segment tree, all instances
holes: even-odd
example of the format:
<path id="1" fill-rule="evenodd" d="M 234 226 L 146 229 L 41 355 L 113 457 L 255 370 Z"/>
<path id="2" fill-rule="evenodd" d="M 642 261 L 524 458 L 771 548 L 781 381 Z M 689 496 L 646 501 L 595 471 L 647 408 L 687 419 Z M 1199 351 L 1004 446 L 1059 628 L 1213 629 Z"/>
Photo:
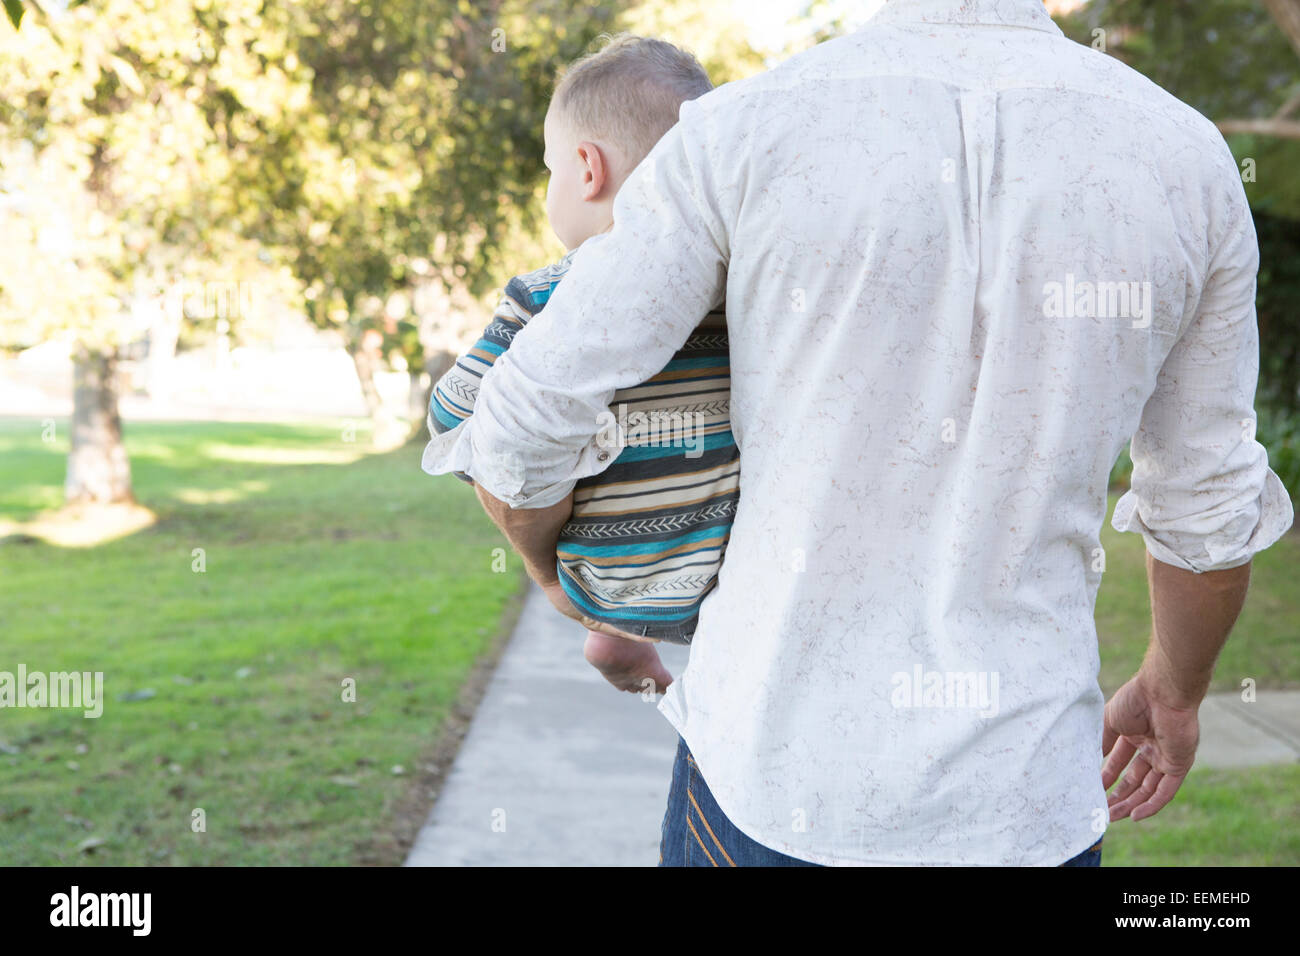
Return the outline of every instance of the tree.
<path id="1" fill-rule="evenodd" d="M 1217 122 L 1244 168 L 1251 208 L 1300 220 L 1300 180 L 1289 172 L 1300 167 L 1300 141 L 1290 137 L 1289 119 L 1300 105 L 1300 49 L 1293 26 L 1300 14 L 1300 0 L 1272 0 L 1262 5 L 1251 0 L 1202 0 L 1174 3 L 1151 0 L 1096 0 L 1059 19 L 1064 33 L 1082 43 L 1100 46 Z"/>
<path id="2" fill-rule="evenodd" d="M 246 116 L 272 116 L 292 105 L 292 92 L 261 53 L 260 2 L 228 0 L 217 9 L 207 0 L 146 6 L 130 0 L 107 0 L 59 10 L 29 6 L 19 29 L 0 34 L 0 154 L 5 159 L 2 189 L 6 264 L 23 264 L 3 274 L 0 339 L 12 348 L 62 334 L 72 341 L 76 386 L 66 489 L 68 502 L 118 502 L 132 499 L 129 465 L 122 442 L 116 371 L 121 349 L 140 335 L 138 306 L 181 276 L 230 277 L 260 270 L 256 245 L 237 230 L 241 195 L 229 188 L 242 141 L 251 131 Z"/>
<path id="3" fill-rule="evenodd" d="M 117 502 L 131 498 L 129 464 L 122 444 L 116 368 L 124 347 L 142 338 L 165 290 L 198 284 L 197 307 L 182 306 L 175 318 L 194 328 L 214 319 L 204 287 L 228 288 L 250 278 L 300 297 L 314 323 L 343 333 L 372 412 L 380 411 L 373 373 L 389 364 L 408 370 L 411 422 L 422 422 L 426 387 L 454 356 L 468 326 L 482 326 L 482 298 L 510 273 L 559 256 L 544 220 L 543 120 L 557 69 L 583 53 L 598 34 L 619 29 L 629 5 L 612 0 L 568 4 L 547 0 L 306 0 L 269 5 L 257 0 L 183 0 L 158 6 L 106 0 L 58 11 L 52 6 L 6 4 L 18 27 L 0 37 L 0 216 L 8 271 L 0 284 L 0 346 L 23 347 L 60 334 L 73 342 L 76 382 L 67 499 Z M 715 64 L 756 61 L 731 21 L 668 4 L 656 9 L 708 45 Z"/>
<path id="4" fill-rule="evenodd" d="M 372 416 L 384 413 L 373 381 L 376 370 L 392 363 L 411 376 L 410 424 L 422 424 L 427 385 L 451 362 L 462 328 L 439 330 L 436 318 L 411 316 L 411 300 L 422 290 L 441 298 L 446 307 L 470 311 L 499 278 L 493 269 L 502 250 L 541 231 L 542 125 L 554 71 L 613 23 L 620 4 L 595 2 L 577 4 L 452 0 L 409 0 L 372 6 L 340 0 L 318 0 L 279 8 L 276 34 L 288 38 L 284 59 L 293 81 L 308 92 L 295 108 L 262 127 L 255 161 L 245 165 L 241 185 L 259 216 L 248 227 L 279 248 L 302 286 L 307 313 L 318 326 L 340 330 L 351 354 Z"/>

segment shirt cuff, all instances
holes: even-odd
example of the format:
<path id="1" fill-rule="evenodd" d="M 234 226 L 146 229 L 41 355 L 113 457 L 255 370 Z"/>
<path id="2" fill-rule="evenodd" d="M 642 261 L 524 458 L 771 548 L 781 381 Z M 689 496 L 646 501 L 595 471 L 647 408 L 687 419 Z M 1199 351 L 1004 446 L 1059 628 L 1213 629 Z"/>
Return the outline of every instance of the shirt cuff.
<path id="1" fill-rule="evenodd" d="M 464 421 L 451 430 L 440 432 L 435 426 L 431 410 L 426 417 L 426 425 L 431 438 L 423 453 L 421 463 L 422 470 L 431 475 L 453 474 L 461 480 L 473 484 L 473 478 L 450 464 L 453 447 L 456 443 L 458 433 L 462 431 L 465 425 Z"/>
<path id="2" fill-rule="evenodd" d="M 1138 511 L 1138 498 L 1132 490 L 1126 492 L 1117 502 L 1111 523 L 1114 529 L 1121 532 L 1133 531 L 1142 535 L 1151 556 L 1165 563 L 1197 573 L 1238 567 L 1251 560 L 1254 555 L 1272 545 L 1291 527 L 1295 515 L 1288 492 L 1277 474 L 1268 468 L 1263 489 L 1258 499 L 1259 517 L 1252 531 L 1244 541 L 1239 541 L 1240 536 L 1226 532 L 1207 534 L 1170 528 L 1153 529 L 1145 523 Z"/>
<path id="3" fill-rule="evenodd" d="M 475 419 L 471 417 L 451 430 L 432 437 L 425 447 L 421 462 L 422 470 L 431 475 L 453 473 L 470 478 L 493 496 L 515 508 L 543 508 L 558 503 L 570 493 L 578 480 L 604 471 L 621 453 L 626 444 L 626 434 L 620 423 L 613 434 L 598 432 L 580 451 L 576 463 L 564 476 L 525 491 L 525 485 L 537 477 L 527 475 L 522 456 L 512 452 L 487 452 L 475 450 L 473 426 Z"/>

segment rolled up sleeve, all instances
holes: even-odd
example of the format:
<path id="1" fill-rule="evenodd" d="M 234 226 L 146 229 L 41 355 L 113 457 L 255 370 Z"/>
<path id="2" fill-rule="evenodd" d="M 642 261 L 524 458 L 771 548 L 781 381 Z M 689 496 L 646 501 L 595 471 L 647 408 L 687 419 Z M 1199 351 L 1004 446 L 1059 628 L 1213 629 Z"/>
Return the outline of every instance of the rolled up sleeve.
<path id="1" fill-rule="evenodd" d="M 1281 537 L 1294 521 L 1292 503 L 1279 477 L 1269 468 L 1267 451 L 1255 438 L 1254 400 L 1259 368 L 1259 344 L 1254 298 L 1259 256 L 1253 221 L 1238 184 L 1227 233 L 1213 256 L 1196 313 L 1166 358 L 1131 443 L 1133 470 L 1130 490 L 1118 501 L 1111 523 L 1116 530 L 1141 533 L 1150 554 L 1160 561 L 1198 573 L 1240 566 Z"/>
<path id="2" fill-rule="evenodd" d="M 614 228 L 585 241 L 545 306 L 515 337 L 511 346 L 484 375 L 473 416 L 448 435 L 456 435 L 443 449 L 445 466 L 467 473 L 489 493 L 516 508 L 543 508 L 563 500 L 579 479 L 602 472 L 619 456 L 627 436 L 608 406 L 616 390 L 640 384 L 662 370 L 704 316 L 724 299 L 732 217 L 724 204 L 736 195 L 720 182 L 707 113 L 698 101 L 687 101 L 681 108 L 680 121 L 664 135 L 623 184 L 613 203 Z"/>

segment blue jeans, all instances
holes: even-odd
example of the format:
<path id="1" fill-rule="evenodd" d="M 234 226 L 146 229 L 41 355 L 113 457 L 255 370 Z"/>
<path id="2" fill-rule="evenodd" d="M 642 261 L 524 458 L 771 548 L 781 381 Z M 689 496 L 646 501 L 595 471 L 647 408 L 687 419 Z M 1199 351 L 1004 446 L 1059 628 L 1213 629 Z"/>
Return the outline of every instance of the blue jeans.
<path id="1" fill-rule="evenodd" d="M 780 853 L 752 840 L 730 822 L 715 802 L 684 740 L 679 736 L 667 808 L 663 822 L 659 866 L 747 866 L 792 867 L 819 865 Z M 1094 846 L 1060 865 L 1082 867 L 1100 867 L 1102 842 L 1100 838 Z"/>

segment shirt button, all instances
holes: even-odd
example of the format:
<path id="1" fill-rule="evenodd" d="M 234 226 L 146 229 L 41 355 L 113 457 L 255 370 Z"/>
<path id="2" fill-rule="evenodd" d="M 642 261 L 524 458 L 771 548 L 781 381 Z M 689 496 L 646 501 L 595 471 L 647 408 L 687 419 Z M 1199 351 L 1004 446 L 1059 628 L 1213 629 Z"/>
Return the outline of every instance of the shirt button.
<path id="1" fill-rule="evenodd" d="M 606 461 L 609 457 L 609 453 L 604 451 L 597 454 L 598 461 Z"/>

